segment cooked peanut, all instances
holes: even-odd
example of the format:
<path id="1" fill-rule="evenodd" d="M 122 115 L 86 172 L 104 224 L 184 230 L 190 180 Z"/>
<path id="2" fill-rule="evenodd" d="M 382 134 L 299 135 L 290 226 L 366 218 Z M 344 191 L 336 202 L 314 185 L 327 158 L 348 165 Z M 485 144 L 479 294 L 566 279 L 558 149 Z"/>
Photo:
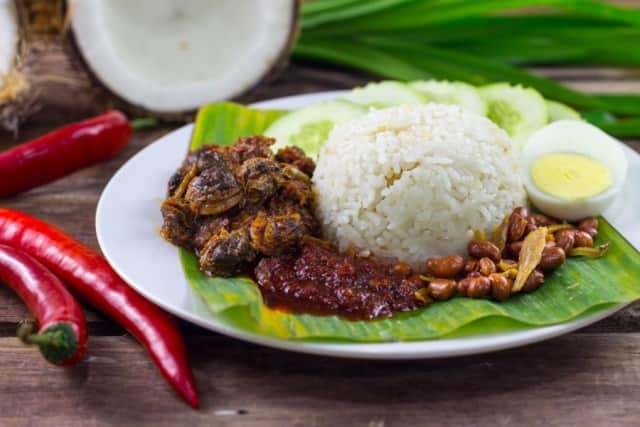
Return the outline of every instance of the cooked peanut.
<path id="1" fill-rule="evenodd" d="M 574 247 L 593 247 L 594 242 L 592 237 L 590 233 L 586 231 L 580 230 L 575 232 L 574 240 L 575 239 Z"/>
<path id="2" fill-rule="evenodd" d="M 467 295 L 467 291 L 470 284 L 474 279 L 474 277 L 465 277 L 457 283 L 457 285 L 456 289 L 458 294 L 462 296 L 466 296 Z"/>
<path id="3" fill-rule="evenodd" d="M 447 279 L 433 279 L 429 284 L 427 288 L 430 297 L 436 300 L 441 301 L 447 300 L 451 298 L 456 290 L 457 285 L 456 281 Z"/>
<path id="4" fill-rule="evenodd" d="M 494 262 L 490 259 L 487 257 L 482 257 L 478 262 L 478 271 L 481 275 L 485 276 L 489 276 L 491 274 L 496 272 L 496 266 Z"/>
<path id="5" fill-rule="evenodd" d="M 475 258 L 487 257 L 496 262 L 500 261 L 501 255 L 501 251 L 496 245 L 489 241 L 483 240 L 471 240 L 467 247 L 469 255 Z"/>
<path id="6" fill-rule="evenodd" d="M 491 282 L 488 277 L 482 276 L 478 277 L 470 278 L 471 281 L 466 289 L 466 293 L 467 297 L 474 298 L 480 298 L 488 296 L 491 292 Z"/>
<path id="7" fill-rule="evenodd" d="M 514 209 L 512 214 L 516 214 L 522 216 L 520 217 L 527 218 L 529 215 L 529 211 L 527 207 L 521 206 L 519 207 L 517 207 Z"/>
<path id="8" fill-rule="evenodd" d="M 557 222 L 556 220 L 545 215 L 541 214 L 533 214 L 532 217 L 534 219 L 536 227 L 537 226 L 546 226 L 554 224 L 558 223 Z"/>
<path id="9" fill-rule="evenodd" d="M 555 269 L 561 266 L 565 260 L 566 256 L 565 251 L 561 248 L 557 246 L 552 246 L 550 247 L 545 247 L 542 253 L 542 257 L 540 261 L 539 266 L 543 271 L 550 271 Z"/>
<path id="10" fill-rule="evenodd" d="M 508 245 L 508 250 L 511 255 L 517 258 L 523 245 L 523 241 L 519 241 L 517 242 L 513 242 Z"/>
<path id="11" fill-rule="evenodd" d="M 404 276 L 408 276 L 412 274 L 412 269 L 410 265 L 405 263 L 397 263 L 392 268 L 394 273 Z"/>
<path id="12" fill-rule="evenodd" d="M 525 231 L 525 235 L 537 229 L 537 225 L 536 224 L 535 219 L 533 216 L 529 216 L 528 218 L 527 216 L 527 223 Z"/>
<path id="13" fill-rule="evenodd" d="M 440 278 L 453 278 L 461 273 L 465 265 L 464 259 L 460 256 L 456 255 L 453 255 L 440 258 L 429 258 L 426 262 L 426 270 L 429 275 Z"/>
<path id="14" fill-rule="evenodd" d="M 521 240 L 526 230 L 527 224 L 527 219 L 523 217 L 517 213 L 513 213 L 510 217 L 509 220 L 507 236 L 507 241 L 513 242 Z"/>
<path id="15" fill-rule="evenodd" d="M 414 292 L 414 297 L 425 305 L 430 305 L 433 301 L 429 295 L 428 289 L 426 288 L 421 288 Z"/>
<path id="16" fill-rule="evenodd" d="M 507 278 L 502 275 L 497 273 L 492 273 L 489 277 L 491 284 L 491 294 L 493 298 L 499 301 L 504 301 L 510 297 L 513 281 Z"/>
<path id="17" fill-rule="evenodd" d="M 527 292 L 534 291 L 542 285 L 544 281 L 544 274 L 538 270 L 534 270 L 529 276 L 526 281 L 521 291 Z"/>
<path id="18" fill-rule="evenodd" d="M 463 270 L 465 275 L 468 275 L 473 272 L 477 272 L 479 267 L 478 265 L 478 261 L 479 260 L 471 258 L 473 259 L 469 259 L 465 264 Z"/>
<path id="19" fill-rule="evenodd" d="M 582 231 L 586 232 L 594 239 L 597 237 L 599 225 L 598 219 L 593 217 L 583 219 L 578 225 L 578 228 Z"/>
<path id="20" fill-rule="evenodd" d="M 562 248 L 566 253 L 574 247 L 575 240 L 575 236 L 576 230 L 559 230 L 555 235 L 556 242 L 556 246 Z"/>

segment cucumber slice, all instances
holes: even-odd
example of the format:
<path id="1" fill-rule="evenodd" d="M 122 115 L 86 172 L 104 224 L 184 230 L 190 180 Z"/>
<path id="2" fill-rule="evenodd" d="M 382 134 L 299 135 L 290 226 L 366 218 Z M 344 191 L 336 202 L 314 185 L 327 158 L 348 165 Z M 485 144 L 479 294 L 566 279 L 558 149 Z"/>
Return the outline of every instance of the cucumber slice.
<path id="1" fill-rule="evenodd" d="M 487 117 L 507 132 L 516 142 L 525 140 L 528 135 L 547 124 L 548 120 L 548 113 L 546 104 L 544 99 L 538 92 L 533 89 L 520 86 L 512 86 L 506 83 L 499 83 L 480 87 L 479 92 L 487 104 Z"/>
<path id="2" fill-rule="evenodd" d="M 313 104 L 291 112 L 274 122 L 263 134 L 275 138 L 276 142 L 273 147 L 274 151 L 289 145 L 299 146 L 309 157 L 316 159 L 320 149 L 324 144 L 333 126 L 363 115 L 368 111 L 365 107 L 343 100 L 335 100 L 317 104 Z"/>
<path id="3" fill-rule="evenodd" d="M 546 100 L 546 103 L 550 122 L 567 119 L 581 120 L 581 116 L 577 111 L 565 104 L 556 101 Z"/>
<path id="4" fill-rule="evenodd" d="M 342 98 L 349 101 L 357 104 L 379 108 L 383 108 L 401 104 L 418 104 L 427 102 L 427 98 L 423 95 L 412 89 L 406 84 L 394 81 L 384 81 L 379 83 L 370 83 L 363 87 L 356 88 Z"/>
<path id="5" fill-rule="evenodd" d="M 487 109 L 486 104 L 474 86 L 461 82 L 456 81 L 452 82 L 448 81 L 429 80 L 427 81 L 416 81 L 409 84 L 410 88 L 426 96 L 429 102 L 458 105 L 462 108 L 480 115 L 486 115 Z"/>

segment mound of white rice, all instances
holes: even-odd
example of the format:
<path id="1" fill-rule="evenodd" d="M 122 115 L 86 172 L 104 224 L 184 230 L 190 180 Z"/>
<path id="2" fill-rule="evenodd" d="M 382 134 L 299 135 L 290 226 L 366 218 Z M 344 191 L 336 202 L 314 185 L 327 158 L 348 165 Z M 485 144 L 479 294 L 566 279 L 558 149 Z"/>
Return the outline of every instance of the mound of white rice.
<path id="1" fill-rule="evenodd" d="M 367 251 L 382 257 L 394 258 L 418 267 L 429 257 L 466 253 L 466 246 L 476 230 L 490 233 L 514 207 L 524 204 L 526 195 L 520 177 L 519 165 L 509 135 L 486 118 L 450 105 L 428 104 L 424 105 L 406 105 L 373 111 L 365 116 L 335 127 L 321 152 L 313 178 L 318 195 L 318 213 L 326 237 L 338 243 L 340 248 Z"/>

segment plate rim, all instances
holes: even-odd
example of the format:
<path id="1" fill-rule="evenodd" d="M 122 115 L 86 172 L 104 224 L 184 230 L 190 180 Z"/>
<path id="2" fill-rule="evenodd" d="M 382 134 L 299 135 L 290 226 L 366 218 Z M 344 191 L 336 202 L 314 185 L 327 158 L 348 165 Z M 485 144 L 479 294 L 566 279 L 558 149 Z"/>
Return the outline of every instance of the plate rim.
<path id="1" fill-rule="evenodd" d="M 144 156 L 162 141 L 171 139 L 176 133 L 182 132 L 191 134 L 194 124 L 190 123 L 173 130 L 153 141 L 125 162 L 110 179 L 102 191 L 96 208 L 95 221 L 96 236 L 102 253 L 112 267 L 125 282 L 150 301 L 176 316 L 211 331 L 244 341 L 277 349 L 309 354 L 343 358 L 400 360 L 454 357 L 485 353 L 523 346 L 557 337 L 574 331 L 603 319 L 624 308 L 629 303 L 622 303 L 580 318 L 550 326 L 532 327 L 523 330 L 484 335 L 430 340 L 369 343 L 352 343 L 328 342 L 316 343 L 282 339 L 265 336 L 235 328 L 217 319 L 204 319 L 199 315 L 182 308 L 174 306 L 136 283 L 114 258 L 109 247 L 105 243 L 105 200 L 121 175 L 127 172 L 127 167 L 136 159 Z M 249 107 L 261 109 L 295 108 L 307 104 L 332 99 L 347 91 L 326 91 L 286 96 L 249 104 Z M 176 262 L 180 262 L 177 248 L 175 248 Z M 185 152 L 188 146 L 188 139 L 184 144 Z M 184 278 L 190 292 L 195 294 Z"/>

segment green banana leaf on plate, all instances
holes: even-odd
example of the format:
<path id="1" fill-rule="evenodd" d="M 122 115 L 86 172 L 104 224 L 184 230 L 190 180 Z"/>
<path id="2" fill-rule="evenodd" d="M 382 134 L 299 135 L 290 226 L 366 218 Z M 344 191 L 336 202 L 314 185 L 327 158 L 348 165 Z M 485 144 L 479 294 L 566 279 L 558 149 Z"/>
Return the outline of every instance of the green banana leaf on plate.
<path id="1" fill-rule="evenodd" d="M 270 309 L 264 305 L 257 285 L 250 278 L 209 278 L 199 271 L 196 256 L 183 249 L 180 254 L 185 274 L 194 291 L 202 298 L 215 316 L 232 326 L 247 331 L 275 338 L 314 341 L 379 342 L 435 339 L 445 337 L 497 333 L 561 323 L 640 298 L 640 254 L 606 220 L 602 219 L 597 243 L 610 242 L 610 249 L 607 255 L 599 259 L 569 258 L 562 267 L 546 277 L 545 284 L 535 292 L 517 295 L 502 303 L 479 299 L 457 298 L 408 313 L 401 313 L 391 318 L 369 321 L 348 321 L 335 316 L 319 316 L 291 313 Z M 231 103 L 216 103 L 203 107 L 197 117 L 191 143 L 192 150 L 208 143 L 231 144 L 239 137 L 259 134 L 286 112 L 257 110 Z"/>

